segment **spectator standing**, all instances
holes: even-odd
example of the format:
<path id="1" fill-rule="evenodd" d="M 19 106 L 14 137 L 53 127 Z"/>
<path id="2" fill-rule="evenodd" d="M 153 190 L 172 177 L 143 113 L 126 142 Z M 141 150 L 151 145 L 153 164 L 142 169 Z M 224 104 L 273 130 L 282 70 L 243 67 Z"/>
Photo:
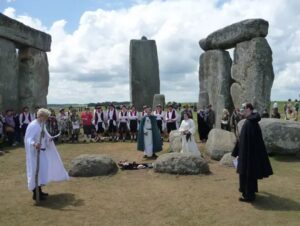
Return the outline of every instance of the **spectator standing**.
<path id="1" fill-rule="evenodd" d="M 19 128 L 21 129 L 22 139 L 22 141 L 25 135 L 26 131 L 26 130 L 28 126 L 33 119 L 33 117 L 31 113 L 30 114 L 29 109 L 26 105 L 24 108 L 23 106 L 23 111 L 19 116 L 19 124 L 20 124 Z"/>
<path id="2" fill-rule="evenodd" d="M 90 107 L 86 107 L 84 112 L 81 114 L 81 118 L 83 126 L 84 134 L 84 141 L 85 143 L 88 139 L 91 143 L 92 141 L 92 125 L 93 115 L 89 108 Z"/>
<path id="3" fill-rule="evenodd" d="M 8 144 L 11 146 L 16 146 L 15 137 L 15 122 L 13 114 L 13 110 L 10 109 L 6 111 L 5 120 L 5 133 L 8 140 Z"/>
<path id="4" fill-rule="evenodd" d="M 221 129 L 225 130 L 230 131 L 230 115 L 228 110 L 227 109 L 223 109 L 223 114 L 221 120 Z"/>
<path id="5" fill-rule="evenodd" d="M 197 120 L 198 126 L 199 138 L 202 143 L 206 142 L 206 141 L 208 138 L 209 129 L 207 124 L 205 112 L 203 109 L 200 109 L 197 114 Z"/>
<path id="6" fill-rule="evenodd" d="M 215 113 L 212 108 L 212 105 L 208 105 L 208 107 L 206 113 L 206 121 L 210 132 L 211 128 L 212 130 L 215 124 Z"/>
<path id="7" fill-rule="evenodd" d="M 278 105 L 279 104 L 275 103 L 274 102 L 271 116 L 271 118 L 276 118 L 280 119 L 281 117 L 281 116 L 278 109 Z"/>

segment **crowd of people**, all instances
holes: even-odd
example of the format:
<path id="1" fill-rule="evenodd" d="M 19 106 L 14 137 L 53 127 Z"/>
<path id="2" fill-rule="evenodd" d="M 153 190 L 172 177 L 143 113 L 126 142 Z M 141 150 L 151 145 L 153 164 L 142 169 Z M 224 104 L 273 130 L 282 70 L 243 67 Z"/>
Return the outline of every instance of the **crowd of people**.
<path id="1" fill-rule="evenodd" d="M 133 142 L 137 140 L 137 134 L 141 120 L 146 113 L 147 106 L 144 107 L 142 112 L 138 112 L 134 106 L 128 107 L 124 105 L 117 108 L 112 104 L 106 107 L 99 104 L 93 109 L 87 107 L 81 112 L 70 106 L 68 110 L 61 108 L 57 113 L 54 109 L 50 109 L 51 114 L 48 119 L 46 126 L 47 130 L 51 136 L 55 137 L 55 141 L 63 143 L 66 142 L 78 143 L 81 139 L 79 139 L 82 130 L 83 132 L 83 142 L 102 142 L 107 140 L 116 142 L 129 140 Z M 4 114 L 0 114 L 0 139 L 6 142 L 8 146 L 15 146 L 23 142 L 24 137 L 27 127 L 36 117 L 37 107 L 34 112 L 29 112 L 29 107 L 24 107 L 20 114 L 16 113 L 12 109 L 8 109 Z M 173 104 L 169 104 L 166 112 L 161 105 L 157 105 L 155 109 L 151 113 L 156 117 L 156 121 L 162 138 L 167 136 L 171 131 L 179 128 L 180 123 L 183 119 L 183 113 L 187 111 L 192 119 L 193 112 L 190 110 L 188 105 L 186 105 L 180 116 L 179 108 L 175 109 Z"/>
<path id="2" fill-rule="evenodd" d="M 47 129 L 50 135 L 55 137 L 55 141 L 60 142 L 68 142 L 77 143 L 80 141 L 84 142 L 123 141 L 129 140 L 134 143 L 137 139 L 137 134 L 141 120 L 145 114 L 146 105 L 142 112 L 138 112 L 134 106 L 128 106 L 123 105 L 118 108 L 112 104 L 106 107 L 99 104 L 93 109 L 86 107 L 82 112 L 70 106 L 68 109 L 61 108 L 58 112 L 50 108 L 51 114 L 47 122 Z M 25 106 L 19 114 L 11 109 L 6 110 L 6 112 L 0 115 L 0 150 L 5 142 L 9 146 L 15 146 L 22 143 L 28 124 L 36 118 L 36 112 L 40 108 L 36 107 L 34 112 L 29 112 L 29 108 Z M 216 115 L 212 105 L 208 105 L 205 109 L 200 109 L 197 113 L 197 120 L 199 136 L 201 142 L 206 142 L 210 130 L 216 126 L 226 130 L 236 132 L 237 124 L 242 118 L 241 110 L 237 108 L 231 113 L 226 109 L 223 110 L 223 114 L 220 122 L 216 122 Z M 187 113 L 188 117 L 193 120 L 193 112 L 197 109 L 192 109 L 188 104 L 184 105 L 181 111 L 181 105 L 168 104 L 165 111 L 161 105 L 156 106 L 151 113 L 155 117 L 162 138 L 168 138 L 168 134 L 173 130 L 179 129 L 180 125 L 184 118 L 184 114 Z M 285 103 L 283 111 L 285 115 L 280 115 L 277 102 L 273 104 L 271 115 L 265 110 L 261 116 L 263 118 L 281 118 L 294 121 L 298 120 L 299 101 L 295 100 L 293 104 L 290 99 Z M 83 130 L 83 136 L 80 135 Z"/>
<path id="3" fill-rule="evenodd" d="M 279 105 L 275 102 L 272 107 L 271 116 L 266 108 L 261 114 L 261 118 L 274 118 L 287 120 L 292 121 L 298 121 L 299 103 L 297 99 L 292 103 L 290 98 L 286 104 L 285 102 L 283 109 L 284 114 L 283 118 L 279 112 Z M 206 142 L 209 131 L 214 127 L 215 123 L 215 113 L 212 109 L 211 104 L 205 109 L 199 109 L 197 116 L 199 135 L 201 142 Z M 227 109 L 223 109 L 222 117 L 219 123 L 220 128 L 229 131 L 233 131 L 238 136 L 237 126 L 239 121 L 243 119 L 243 109 L 237 108 L 233 110 L 231 116 Z"/>

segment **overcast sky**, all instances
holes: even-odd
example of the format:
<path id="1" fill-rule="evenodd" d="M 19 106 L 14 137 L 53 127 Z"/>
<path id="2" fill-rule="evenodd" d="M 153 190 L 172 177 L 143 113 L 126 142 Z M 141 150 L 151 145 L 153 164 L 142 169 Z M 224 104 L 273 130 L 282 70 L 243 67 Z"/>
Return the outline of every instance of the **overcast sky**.
<path id="1" fill-rule="evenodd" d="M 130 99 L 129 90 L 129 44 L 131 39 L 139 39 L 144 35 L 151 39 L 155 39 L 157 44 L 159 58 L 161 93 L 166 95 L 166 101 L 193 102 L 198 101 L 199 85 L 198 77 L 199 57 L 202 52 L 197 42 L 212 32 L 227 25 L 249 18 L 262 18 L 269 21 L 269 33 L 267 39 L 273 51 L 273 64 L 275 76 L 272 92 L 272 100 L 299 99 L 300 85 L 300 0 L 294 0 L 152 0 L 16 0 L 0 0 L 0 12 L 33 27 L 44 31 L 52 35 L 52 50 L 48 55 L 50 67 L 50 83 L 48 99 L 48 103 L 83 103 L 107 101 L 125 101 Z"/>

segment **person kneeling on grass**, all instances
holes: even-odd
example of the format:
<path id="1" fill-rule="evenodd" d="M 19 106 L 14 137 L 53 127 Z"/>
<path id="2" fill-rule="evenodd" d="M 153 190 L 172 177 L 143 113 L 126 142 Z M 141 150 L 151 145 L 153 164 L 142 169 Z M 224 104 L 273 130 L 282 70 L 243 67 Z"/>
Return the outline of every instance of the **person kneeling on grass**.
<path id="1" fill-rule="evenodd" d="M 53 137 L 50 135 L 45 127 L 45 123 L 47 122 L 50 112 L 46 109 L 39 109 L 37 113 L 37 118 L 28 125 L 25 136 L 24 140 L 26 153 L 26 163 L 27 175 L 28 189 L 33 192 L 33 200 L 36 200 L 36 186 L 38 186 L 40 196 L 40 200 L 45 200 L 48 194 L 42 192 L 41 187 L 47 184 L 52 181 L 64 181 L 69 179 L 68 173 L 66 171 L 63 165 L 62 161 L 53 141 Z M 37 162 L 37 154 L 40 150 L 39 161 L 40 161 L 38 171 L 38 184 L 36 184 L 35 176 L 37 172 L 36 170 Z"/>
<path id="2" fill-rule="evenodd" d="M 141 120 L 139 128 L 138 135 L 137 149 L 144 152 L 144 158 L 150 158 L 148 157 L 157 158 L 156 152 L 158 152 L 162 150 L 162 142 L 159 129 L 158 128 L 155 116 L 151 115 L 151 108 L 147 106 L 145 109 L 145 113 L 146 113 L 142 119 Z"/>

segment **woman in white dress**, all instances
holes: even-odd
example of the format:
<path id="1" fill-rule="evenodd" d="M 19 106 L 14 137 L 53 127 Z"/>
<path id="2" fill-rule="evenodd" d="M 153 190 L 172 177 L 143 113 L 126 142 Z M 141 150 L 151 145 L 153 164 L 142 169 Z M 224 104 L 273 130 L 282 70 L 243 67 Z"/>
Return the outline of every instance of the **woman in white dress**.
<path id="1" fill-rule="evenodd" d="M 181 123 L 179 130 L 179 131 L 182 135 L 182 146 L 181 153 L 188 153 L 193 154 L 200 155 L 200 153 L 194 138 L 195 129 L 195 125 L 193 120 L 189 117 L 188 113 L 184 113 L 184 119 Z"/>

